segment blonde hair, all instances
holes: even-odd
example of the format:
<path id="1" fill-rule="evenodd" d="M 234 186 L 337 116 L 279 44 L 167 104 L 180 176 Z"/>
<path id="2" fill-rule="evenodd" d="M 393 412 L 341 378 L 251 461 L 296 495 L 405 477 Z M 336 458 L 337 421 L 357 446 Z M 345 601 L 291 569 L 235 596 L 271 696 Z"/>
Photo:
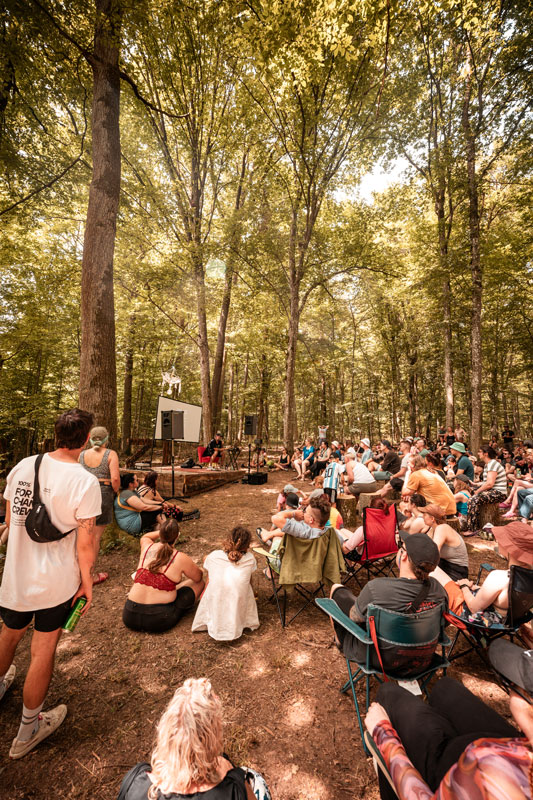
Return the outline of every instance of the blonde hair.
<path id="1" fill-rule="evenodd" d="M 152 785 L 148 793 L 149 800 L 157 800 L 158 794 L 186 793 L 192 785 L 211 784 L 215 785 L 220 781 L 219 766 L 219 758 L 222 754 L 222 703 L 213 691 L 209 680 L 205 678 L 195 679 L 186 679 L 182 686 L 178 688 L 163 714 L 157 726 L 156 743 L 151 756 L 151 777 Z"/>

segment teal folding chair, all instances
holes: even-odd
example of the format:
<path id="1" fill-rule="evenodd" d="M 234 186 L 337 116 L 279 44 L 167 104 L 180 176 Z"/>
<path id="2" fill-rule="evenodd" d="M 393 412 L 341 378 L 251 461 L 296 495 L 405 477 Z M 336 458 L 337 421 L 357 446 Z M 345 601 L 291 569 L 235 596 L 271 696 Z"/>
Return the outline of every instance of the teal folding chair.
<path id="1" fill-rule="evenodd" d="M 352 662 L 347 657 L 348 681 L 340 688 L 341 693 L 352 692 L 358 723 L 365 752 L 370 754 L 364 738 L 363 720 L 356 692 L 356 685 L 365 680 L 365 714 L 370 704 L 370 682 L 373 677 L 380 682 L 391 680 L 419 680 L 421 689 L 425 692 L 427 683 L 437 670 L 442 669 L 444 675 L 449 664 L 444 649 L 451 644 L 445 633 L 444 603 L 440 603 L 431 608 L 413 613 L 403 613 L 392 611 L 370 604 L 367 610 L 366 630 L 346 616 L 333 599 L 317 598 L 314 602 L 337 623 L 356 638 L 365 647 L 365 659 Z M 441 656 L 435 651 L 441 647 Z M 352 663 L 357 667 L 352 670 Z"/>

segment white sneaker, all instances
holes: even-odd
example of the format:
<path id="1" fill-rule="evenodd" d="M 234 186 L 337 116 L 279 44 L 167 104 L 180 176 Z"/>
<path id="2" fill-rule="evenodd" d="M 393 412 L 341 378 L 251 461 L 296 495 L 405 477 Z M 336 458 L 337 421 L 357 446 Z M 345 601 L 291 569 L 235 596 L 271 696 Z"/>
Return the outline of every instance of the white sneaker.
<path id="1" fill-rule="evenodd" d="M 39 715 L 39 727 L 33 736 L 27 741 L 19 741 L 16 737 L 13 741 L 9 754 L 10 758 L 15 759 L 21 758 L 31 751 L 35 746 L 50 735 L 61 725 L 65 718 L 67 713 L 67 705 L 61 704 L 56 707 Z"/>
<path id="2" fill-rule="evenodd" d="M 16 665 L 12 664 L 5 675 L 3 680 L 4 688 L 5 686 L 3 697 L 7 692 L 14 680 L 16 675 Z"/>

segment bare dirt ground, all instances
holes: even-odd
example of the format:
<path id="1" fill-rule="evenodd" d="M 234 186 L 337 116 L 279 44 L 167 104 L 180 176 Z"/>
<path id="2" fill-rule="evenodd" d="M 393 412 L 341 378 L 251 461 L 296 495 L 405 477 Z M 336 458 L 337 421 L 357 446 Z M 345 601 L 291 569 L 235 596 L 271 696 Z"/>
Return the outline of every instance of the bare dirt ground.
<path id="1" fill-rule="evenodd" d="M 268 583 L 258 570 L 252 581 L 258 600 L 260 628 L 231 643 L 217 643 L 205 633 L 191 634 L 192 617 L 185 617 L 174 630 L 160 635 L 138 634 L 123 627 L 121 612 L 137 562 L 138 541 L 128 536 L 117 540 L 115 528 L 103 541 L 108 551 L 99 557 L 98 568 L 109 572 L 109 581 L 95 588 L 94 605 L 73 634 L 64 634 L 59 644 L 55 672 L 44 709 L 63 703 L 68 705 L 68 717 L 60 729 L 23 760 L 9 761 L 8 750 L 19 725 L 23 681 L 29 658 L 29 634 L 21 644 L 15 658 L 19 674 L 1 706 L 0 795 L 4 800 L 106 800 L 117 797 L 122 776 L 136 762 L 149 759 L 156 723 L 175 688 L 188 677 L 208 676 L 225 703 L 225 749 L 235 763 L 251 765 L 265 775 L 275 800 L 377 800 L 379 793 L 371 763 L 363 753 L 351 698 L 338 692 L 345 679 L 345 660 L 332 645 L 332 633 L 326 617 L 316 607 L 305 611 L 287 629 L 282 629 L 274 606 L 270 605 Z M 191 499 L 185 509 L 200 508 L 201 520 L 182 523 L 183 549 L 200 563 L 237 522 L 254 527 L 268 523 L 279 490 L 293 475 L 271 474 L 265 487 L 234 484 Z M 505 696 L 476 656 L 469 656 L 448 672 L 508 717 Z M 481 561 L 503 563 L 492 551 L 491 544 L 477 540 L 470 545 L 472 577 Z"/>

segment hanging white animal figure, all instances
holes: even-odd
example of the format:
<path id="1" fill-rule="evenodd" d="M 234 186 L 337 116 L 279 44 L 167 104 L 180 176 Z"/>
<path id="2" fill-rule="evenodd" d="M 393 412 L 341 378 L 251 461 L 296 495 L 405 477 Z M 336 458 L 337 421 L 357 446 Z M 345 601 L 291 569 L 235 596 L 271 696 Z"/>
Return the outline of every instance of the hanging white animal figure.
<path id="1" fill-rule="evenodd" d="M 168 395 L 172 395 L 174 387 L 177 386 L 178 388 L 178 394 L 181 393 L 181 378 L 176 374 L 176 370 L 174 364 L 168 372 L 162 372 L 162 391 L 164 390 L 165 384 L 169 385 L 167 392 Z"/>

